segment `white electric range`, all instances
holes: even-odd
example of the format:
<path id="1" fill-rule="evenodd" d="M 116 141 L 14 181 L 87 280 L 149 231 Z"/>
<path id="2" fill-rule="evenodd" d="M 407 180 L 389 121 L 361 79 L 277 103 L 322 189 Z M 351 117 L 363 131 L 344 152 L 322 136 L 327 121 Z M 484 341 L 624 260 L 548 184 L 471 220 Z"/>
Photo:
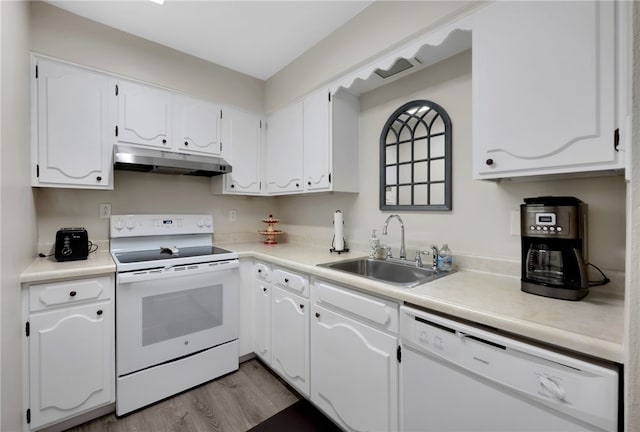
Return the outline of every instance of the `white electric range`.
<path id="1" fill-rule="evenodd" d="M 238 369 L 238 254 L 213 245 L 212 236 L 214 229 L 212 215 L 150 215 L 113 215 L 110 222 L 111 253 L 116 263 L 116 415 L 122 415 L 232 371 Z"/>

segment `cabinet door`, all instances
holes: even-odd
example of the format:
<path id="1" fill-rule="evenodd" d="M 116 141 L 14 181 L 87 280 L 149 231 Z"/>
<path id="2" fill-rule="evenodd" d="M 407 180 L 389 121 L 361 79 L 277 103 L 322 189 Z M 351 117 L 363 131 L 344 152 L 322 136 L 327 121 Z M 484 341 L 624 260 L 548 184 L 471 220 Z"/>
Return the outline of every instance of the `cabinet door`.
<path id="1" fill-rule="evenodd" d="M 118 86 L 118 142 L 123 143 L 134 144 L 169 150 L 170 146 L 169 140 L 171 129 L 171 116 L 172 96 L 170 92 L 152 87 L 124 81 L 119 81 Z"/>
<path id="2" fill-rule="evenodd" d="M 269 116 L 267 132 L 267 192 L 271 194 L 303 191 L 303 109 L 302 102 L 298 102 L 283 109 Z"/>
<path id="3" fill-rule="evenodd" d="M 311 400 L 330 416 L 337 423 L 348 431 L 371 431 L 380 430 L 393 431 L 398 429 L 398 365 L 396 357 L 398 342 L 397 338 L 351 319 L 314 304 L 312 309 L 311 328 Z"/>
<path id="4" fill-rule="evenodd" d="M 476 178 L 492 178 L 539 174 L 587 171 L 622 167 L 623 158 L 619 158 L 614 143 L 615 115 L 615 74 L 614 2 L 595 1 L 559 2 L 496 2 L 478 12 L 473 31 L 473 129 L 474 169 Z"/>
<path id="5" fill-rule="evenodd" d="M 174 95 L 174 117 L 173 115 L 175 136 L 173 145 L 176 150 L 187 153 L 206 154 L 220 156 L 222 155 L 222 147 L 219 134 L 219 127 L 221 111 L 221 106 L 211 102 L 180 95 Z"/>
<path id="6" fill-rule="evenodd" d="M 29 355 L 31 429 L 58 421 L 114 401 L 115 387 L 114 316 L 112 302 L 105 302 L 35 314 L 30 317 Z"/>
<path id="7" fill-rule="evenodd" d="M 272 365 L 275 370 L 302 394 L 308 398 L 309 395 L 309 301 L 303 298 L 288 292 L 280 288 L 274 287 L 272 303 Z"/>
<path id="8" fill-rule="evenodd" d="M 112 189 L 112 146 L 115 122 L 115 83 L 108 77 L 86 70 L 46 60 L 38 59 L 37 64 L 38 70 L 36 82 L 36 111 L 37 119 L 32 120 L 37 126 L 35 152 L 35 175 L 33 181 L 34 186 L 82 187 L 98 189 Z"/>
<path id="9" fill-rule="evenodd" d="M 305 189 L 309 191 L 315 191 L 330 190 L 330 171 L 331 151 L 329 109 L 330 111 L 329 92 L 325 89 L 321 89 L 304 98 L 303 105 L 303 109 L 304 121 L 303 125 L 304 141 L 304 171 Z"/>
<path id="10" fill-rule="evenodd" d="M 221 140 L 224 148 L 228 149 L 225 154 L 232 166 L 232 172 L 225 175 L 225 193 L 261 193 L 261 171 L 262 119 L 259 115 L 225 107 L 223 111 L 223 116 L 221 126 Z"/>
<path id="11" fill-rule="evenodd" d="M 266 364 L 271 365 L 271 319 L 272 315 L 271 294 L 271 289 L 270 285 L 266 284 L 262 281 L 256 280 L 254 290 L 254 342 L 255 352 Z"/>

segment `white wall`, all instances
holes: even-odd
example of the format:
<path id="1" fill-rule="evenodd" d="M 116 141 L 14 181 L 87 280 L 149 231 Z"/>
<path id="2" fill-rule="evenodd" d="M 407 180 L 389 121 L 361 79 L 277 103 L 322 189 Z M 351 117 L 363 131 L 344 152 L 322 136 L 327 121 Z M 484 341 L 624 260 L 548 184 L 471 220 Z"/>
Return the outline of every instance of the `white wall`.
<path id="1" fill-rule="evenodd" d="M 256 112 L 262 112 L 264 103 L 264 82 L 88 20 L 42 2 L 34 2 L 31 9 L 31 46 L 33 51 L 135 79 L 151 83 Z M 217 238 L 227 239 L 238 233 L 252 234 L 258 239 L 257 230 L 261 229 L 260 218 L 275 212 L 276 201 L 266 198 L 214 196 L 209 193 L 209 179 L 202 177 L 174 176 L 116 171 L 114 191 L 90 191 L 44 188 L 36 190 L 40 250 L 44 252 L 54 241 L 56 230 L 64 226 L 83 226 L 87 228 L 91 241 L 108 240 L 108 221 L 98 219 L 98 204 L 111 202 L 113 214 L 156 212 L 213 213 Z M 237 222 L 228 222 L 228 211 L 237 210 Z"/>
<path id="2" fill-rule="evenodd" d="M 453 210 L 449 212 L 400 212 L 405 224 L 408 256 L 413 257 L 413 249 L 447 242 L 454 254 L 520 261 L 520 237 L 510 235 L 511 210 L 518 210 L 523 198 L 544 195 L 565 195 L 576 196 L 589 204 L 589 259 L 595 264 L 605 269 L 623 270 L 625 253 L 625 184 L 622 176 L 552 181 L 497 183 L 473 180 L 471 165 L 471 51 L 467 51 L 429 68 L 360 96 L 360 194 L 328 194 L 313 196 L 279 198 L 279 216 L 284 222 L 281 227 L 292 234 L 291 238 L 320 236 L 315 242 L 330 245 L 332 233 L 332 211 L 340 208 L 345 214 L 345 236 L 350 244 L 365 246 L 372 229 L 377 229 L 379 235 L 386 217 L 393 212 L 379 210 L 379 137 L 386 120 L 398 107 L 411 100 L 428 98 L 446 109 L 452 121 L 453 139 Z M 381 242 L 391 244 L 397 257 L 400 230 L 395 221 L 389 225 L 389 235 L 381 238 Z"/>
<path id="3" fill-rule="evenodd" d="M 21 291 L 18 277 L 20 270 L 26 267 L 34 255 L 36 226 L 33 197 L 29 182 L 29 51 L 29 2 L 0 2 L 0 20 L 1 107 L 0 170 L 0 210 L 1 230 L 0 234 L 1 304 L 1 402 L 0 410 L 1 416 L 0 431 L 17 431 L 21 429 L 24 412 L 22 404 L 22 345 L 24 324 L 21 313 Z"/>

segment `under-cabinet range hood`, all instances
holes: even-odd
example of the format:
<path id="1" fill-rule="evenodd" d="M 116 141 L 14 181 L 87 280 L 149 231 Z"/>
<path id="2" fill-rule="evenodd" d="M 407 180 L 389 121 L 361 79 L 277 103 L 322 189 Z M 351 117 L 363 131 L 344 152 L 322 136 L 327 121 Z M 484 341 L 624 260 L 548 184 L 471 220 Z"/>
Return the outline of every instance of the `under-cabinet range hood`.
<path id="1" fill-rule="evenodd" d="M 178 153 L 169 151 L 116 144 L 114 147 L 114 169 L 169 174 L 178 174 L 198 176 L 207 176 L 209 177 L 232 172 L 232 168 L 225 160 L 219 157 Z"/>

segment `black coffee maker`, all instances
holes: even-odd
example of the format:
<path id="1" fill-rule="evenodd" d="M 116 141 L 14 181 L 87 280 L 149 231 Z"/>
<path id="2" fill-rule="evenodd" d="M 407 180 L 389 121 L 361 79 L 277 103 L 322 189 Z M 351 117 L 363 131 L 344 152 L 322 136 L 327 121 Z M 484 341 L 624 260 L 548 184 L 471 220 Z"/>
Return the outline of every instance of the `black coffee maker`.
<path id="1" fill-rule="evenodd" d="M 587 273 L 587 204 L 574 197 L 545 196 L 524 199 L 525 204 L 521 204 L 521 289 L 525 292 L 564 300 L 579 300 L 588 294 L 589 283 Z"/>

